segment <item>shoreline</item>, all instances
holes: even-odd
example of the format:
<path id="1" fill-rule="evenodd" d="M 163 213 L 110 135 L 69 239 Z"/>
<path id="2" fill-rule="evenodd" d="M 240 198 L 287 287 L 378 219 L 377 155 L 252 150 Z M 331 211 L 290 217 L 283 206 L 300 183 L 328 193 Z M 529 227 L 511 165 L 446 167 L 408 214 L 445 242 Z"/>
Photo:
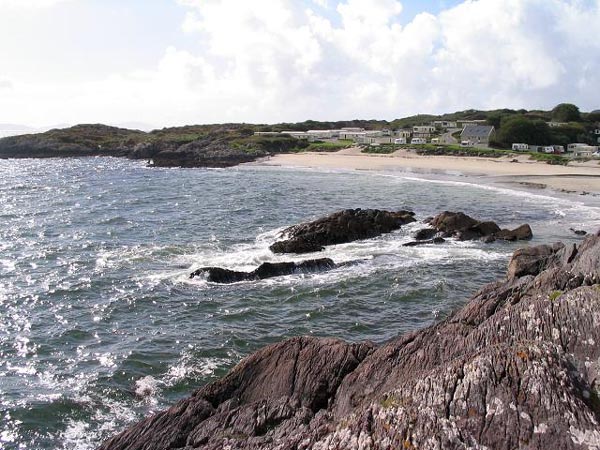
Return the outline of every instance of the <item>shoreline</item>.
<path id="1" fill-rule="evenodd" d="M 530 160 L 525 155 L 514 158 L 490 158 L 480 157 L 434 156 L 419 155 L 405 150 L 400 150 L 391 154 L 368 154 L 360 152 L 360 148 L 353 147 L 332 153 L 316 153 L 312 152 L 274 155 L 243 165 L 248 166 L 286 167 L 351 170 L 382 171 L 396 171 L 401 170 L 423 175 L 436 175 L 481 177 L 493 183 L 518 186 L 528 189 L 548 189 L 561 193 L 600 196 L 600 166 L 596 160 L 567 166 L 553 165 Z"/>

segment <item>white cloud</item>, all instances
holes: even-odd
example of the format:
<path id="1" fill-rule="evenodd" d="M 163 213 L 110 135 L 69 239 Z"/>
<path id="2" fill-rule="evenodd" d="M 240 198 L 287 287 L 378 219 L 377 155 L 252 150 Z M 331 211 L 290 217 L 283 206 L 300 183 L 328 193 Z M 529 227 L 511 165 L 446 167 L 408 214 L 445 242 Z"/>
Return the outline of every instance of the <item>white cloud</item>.
<path id="1" fill-rule="evenodd" d="M 0 9 L 6 8 L 19 9 L 36 9 L 47 8 L 55 6 L 61 3 L 64 3 L 70 0 L 0 0 Z"/>
<path id="2" fill-rule="evenodd" d="M 154 69 L 115 75 L 106 80 L 52 87 L 42 83 L 25 86 L 17 84 L 11 93 L 0 98 L 10 112 L 37 113 L 37 119 L 62 115 L 49 121 L 114 121 L 138 120 L 162 124 L 239 121 L 268 122 L 311 119 L 394 118 L 421 112 L 443 112 L 469 108 L 491 108 L 504 107 L 549 108 L 562 101 L 576 102 L 584 109 L 596 109 L 600 103 L 600 41 L 589 37 L 600 33 L 600 0 L 489 0 L 467 1 L 436 16 L 422 12 L 403 27 L 398 20 L 403 5 L 395 0 L 345 0 L 335 7 L 336 20 L 316 12 L 312 3 L 289 0 L 177 0 L 189 10 L 182 29 L 197 39 L 199 47 L 195 51 L 169 48 Z M 38 105 L 24 110 L 22 105 Z"/>
<path id="3" fill-rule="evenodd" d="M 0 79 L 0 90 L 4 89 L 8 90 L 12 89 L 14 85 L 13 84 L 10 80 L 4 79 Z"/>

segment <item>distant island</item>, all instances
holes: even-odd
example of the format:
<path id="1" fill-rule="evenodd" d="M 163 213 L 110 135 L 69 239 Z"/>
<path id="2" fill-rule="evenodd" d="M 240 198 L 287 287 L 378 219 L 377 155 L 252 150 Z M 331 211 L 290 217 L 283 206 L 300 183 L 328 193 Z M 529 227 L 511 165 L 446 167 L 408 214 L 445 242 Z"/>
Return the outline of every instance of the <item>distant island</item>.
<path id="1" fill-rule="evenodd" d="M 378 120 L 355 120 L 331 122 L 304 121 L 299 123 L 195 125 L 160 129 L 147 132 L 96 124 L 77 125 L 69 128 L 55 129 L 42 133 L 13 136 L 0 139 L 0 158 L 28 158 L 108 156 L 148 160 L 156 167 L 230 167 L 274 154 L 310 151 L 324 152 L 335 151 L 354 145 L 361 146 L 365 153 L 390 153 L 400 148 L 409 147 L 422 154 L 444 154 L 466 156 L 504 156 L 512 152 L 529 153 L 532 158 L 554 164 L 567 164 L 572 158 L 592 158 L 597 156 L 600 142 L 600 109 L 583 114 L 576 105 L 562 103 L 549 111 L 504 109 L 488 111 L 470 110 L 440 115 L 418 115 L 392 121 Z"/>

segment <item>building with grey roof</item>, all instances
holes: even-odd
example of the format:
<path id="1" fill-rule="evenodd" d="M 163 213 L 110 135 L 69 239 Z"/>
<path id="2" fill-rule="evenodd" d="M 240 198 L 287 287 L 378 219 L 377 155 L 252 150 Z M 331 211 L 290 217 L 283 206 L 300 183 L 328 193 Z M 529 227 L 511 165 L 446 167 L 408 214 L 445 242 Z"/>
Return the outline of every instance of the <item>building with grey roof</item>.
<path id="1" fill-rule="evenodd" d="M 489 141 L 494 137 L 495 133 L 495 129 L 493 126 L 483 125 L 477 125 L 469 124 L 464 126 L 461 135 L 461 142 L 466 142 L 467 141 L 475 145 L 482 144 L 480 145 L 485 145 L 489 144 Z"/>

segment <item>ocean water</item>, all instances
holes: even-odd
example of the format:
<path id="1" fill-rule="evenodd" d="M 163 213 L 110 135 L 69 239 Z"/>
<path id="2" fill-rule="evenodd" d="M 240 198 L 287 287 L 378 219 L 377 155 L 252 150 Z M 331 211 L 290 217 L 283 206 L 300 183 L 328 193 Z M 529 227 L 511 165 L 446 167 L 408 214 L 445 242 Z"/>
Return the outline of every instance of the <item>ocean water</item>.
<path id="1" fill-rule="evenodd" d="M 147 168 L 143 163 L 107 158 L 0 161 L 0 449 L 91 449 L 126 425 L 183 398 L 195 388 L 222 376 L 245 356 L 263 346 L 296 335 L 332 336 L 351 341 L 371 340 L 380 343 L 404 332 L 427 326 L 461 306 L 483 284 L 503 276 L 509 256 L 520 244 L 471 242 L 412 248 L 401 247 L 421 225 L 413 223 L 396 232 L 371 240 L 332 247 L 322 253 L 336 262 L 355 262 L 327 273 L 291 276 L 219 287 L 187 276 L 202 265 L 251 270 L 266 261 L 302 260 L 316 255 L 297 257 L 275 256 L 267 250 L 283 227 L 346 208 L 413 209 L 421 219 L 444 210 L 457 210 L 510 227 L 529 222 L 536 234 L 532 244 L 556 241 L 578 241 L 568 228 L 600 229 L 600 203 L 593 197 L 552 197 L 545 191 L 519 191 L 461 176 L 425 176 L 403 172 L 388 173 L 296 170 L 285 168 L 246 167 L 221 170 Z"/>

